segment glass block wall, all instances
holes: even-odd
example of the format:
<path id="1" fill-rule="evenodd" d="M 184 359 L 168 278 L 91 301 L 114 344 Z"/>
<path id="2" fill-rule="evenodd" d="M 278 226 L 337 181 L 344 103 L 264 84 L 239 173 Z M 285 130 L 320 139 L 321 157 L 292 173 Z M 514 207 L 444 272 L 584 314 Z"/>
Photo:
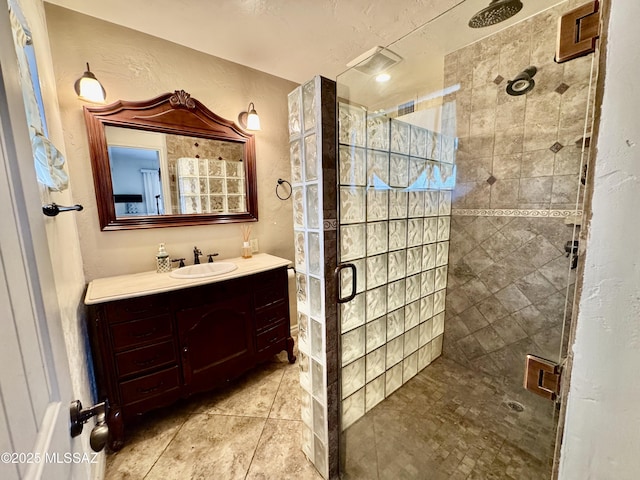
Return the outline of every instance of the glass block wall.
<path id="1" fill-rule="evenodd" d="M 363 108 L 335 102 L 335 82 L 317 77 L 289 94 L 289 127 L 299 334 L 298 339 L 303 429 L 302 450 L 325 478 L 333 478 L 338 472 L 339 431 L 345 429 L 425 367 L 442 352 L 452 189 L 455 185 L 455 138 L 376 114 L 370 114 Z M 338 263 L 353 263 L 357 270 L 357 294 L 351 302 L 337 306 L 334 270 Z M 340 294 L 343 298 L 351 292 L 351 272 L 342 270 Z"/>
<path id="2" fill-rule="evenodd" d="M 246 202 L 246 195 L 244 189 L 244 164 L 239 161 L 181 157 L 177 161 L 180 213 L 206 213 L 243 212 L 247 211 Z"/>
<path id="3" fill-rule="evenodd" d="M 455 184 L 455 156 L 456 142 L 454 138 L 375 113 L 369 113 L 362 107 L 339 103 L 339 261 L 355 264 L 357 271 L 357 294 L 353 301 L 340 305 L 341 358 L 341 427 L 343 431 L 418 373 L 442 353 L 452 190 Z M 341 280 L 341 294 L 345 297 L 351 290 L 351 277 L 346 273 Z"/>
<path id="4" fill-rule="evenodd" d="M 338 410 L 338 330 L 335 279 L 333 273 L 337 259 L 337 208 L 335 188 L 336 182 L 336 115 L 335 82 L 317 76 L 288 95 L 292 195 L 294 222 L 295 259 L 299 334 L 298 338 L 301 393 L 301 414 L 303 422 L 302 450 L 325 478 L 334 478 L 338 471 Z"/>

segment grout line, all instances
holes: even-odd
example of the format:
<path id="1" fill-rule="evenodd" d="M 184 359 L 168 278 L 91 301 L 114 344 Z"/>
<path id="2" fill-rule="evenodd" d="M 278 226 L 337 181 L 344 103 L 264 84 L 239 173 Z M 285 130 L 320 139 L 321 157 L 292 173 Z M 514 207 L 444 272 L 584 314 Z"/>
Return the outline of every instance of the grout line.
<path id="1" fill-rule="evenodd" d="M 216 416 L 231 417 L 246 418 L 263 419 L 267 419 L 268 417 L 256 415 L 246 415 L 234 413 L 221 413 L 199 412 L 195 412 L 189 415 L 192 416 L 199 415 Z"/>
<path id="2" fill-rule="evenodd" d="M 284 376 L 284 369 L 282 369 L 282 375 L 277 389 L 266 417 L 262 430 L 255 447 L 248 466 L 247 471 L 244 477 L 245 479 L 247 478 L 254 460 L 257 449 L 263 437 L 267 422 L 270 418 L 270 416 L 272 409 L 281 387 Z"/>
<path id="3" fill-rule="evenodd" d="M 374 447 L 376 455 L 376 470 L 377 480 L 381 479 L 380 478 L 379 463 L 378 445 L 377 438 L 375 416 L 375 412 L 372 420 L 373 428 L 374 443 Z"/>
<path id="4" fill-rule="evenodd" d="M 271 413 L 273 409 L 274 404 L 279 392 L 282 385 L 285 373 L 285 368 L 282 368 L 282 375 L 277 389 L 270 407 L 269 410 L 267 418 L 270 418 Z"/>
<path id="5" fill-rule="evenodd" d="M 189 418 L 191 417 L 191 413 L 186 415 L 184 420 L 180 426 L 176 431 L 169 441 L 148 470 L 143 477 L 143 480 L 146 479 L 152 470 L 164 454 L 175 439 L 178 434 L 182 429 L 186 423 Z"/>

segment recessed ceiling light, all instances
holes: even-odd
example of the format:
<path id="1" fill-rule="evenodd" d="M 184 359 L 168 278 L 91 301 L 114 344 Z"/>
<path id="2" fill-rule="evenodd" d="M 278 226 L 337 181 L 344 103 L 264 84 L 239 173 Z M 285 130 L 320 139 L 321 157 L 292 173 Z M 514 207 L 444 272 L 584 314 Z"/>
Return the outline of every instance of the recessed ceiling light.
<path id="1" fill-rule="evenodd" d="M 376 81 L 381 83 L 389 81 L 391 77 L 390 76 L 388 73 L 382 73 L 380 74 L 379 74 L 375 77 Z"/>

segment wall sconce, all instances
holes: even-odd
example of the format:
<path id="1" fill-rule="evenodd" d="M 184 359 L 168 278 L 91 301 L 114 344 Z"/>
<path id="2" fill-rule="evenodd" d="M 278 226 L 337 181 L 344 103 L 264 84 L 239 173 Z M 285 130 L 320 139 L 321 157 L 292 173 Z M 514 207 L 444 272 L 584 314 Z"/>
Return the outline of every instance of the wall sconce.
<path id="1" fill-rule="evenodd" d="M 238 120 L 241 127 L 247 130 L 253 130 L 257 131 L 261 130 L 259 117 L 255 109 L 254 103 L 251 102 L 248 107 L 246 111 L 241 112 L 238 117 Z"/>
<path id="2" fill-rule="evenodd" d="M 87 65 L 86 63 L 87 69 L 82 76 L 75 82 L 74 86 L 76 93 L 80 99 L 95 103 L 105 103 L 106 92 L 101 84 L 90 70 L 88 62 Z"/>

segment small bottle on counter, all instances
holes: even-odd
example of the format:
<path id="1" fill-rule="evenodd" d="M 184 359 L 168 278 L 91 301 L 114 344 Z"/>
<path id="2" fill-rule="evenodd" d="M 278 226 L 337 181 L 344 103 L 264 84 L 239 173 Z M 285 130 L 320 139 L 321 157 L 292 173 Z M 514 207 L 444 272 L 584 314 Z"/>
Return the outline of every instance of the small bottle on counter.
<path id="1" fill-rule="evenodd" d="M 245 241 L 244 243 L 243 241 L 242 254 L 242 258 L 248 259 L 247 258 L 252 258 L 252 249 L 249 241 Z"/>
<path id="2" fill-rule="evenodd" d="M 159 246 L 158 252 L 156 256 L 157 264 L 157 273 L 166 273 L 171 271 L 171 263 L 169 258 L 169 254 L 166 252 L 164 243 L 160 243 Z"/>

